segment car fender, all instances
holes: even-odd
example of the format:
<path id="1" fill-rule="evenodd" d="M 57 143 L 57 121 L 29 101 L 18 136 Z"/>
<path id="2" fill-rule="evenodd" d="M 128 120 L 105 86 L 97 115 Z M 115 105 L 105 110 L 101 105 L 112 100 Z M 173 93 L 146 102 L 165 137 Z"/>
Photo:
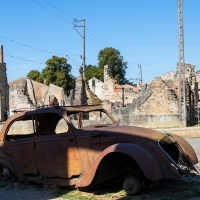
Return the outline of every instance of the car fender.
<path id="1" fill-rule="evenodd" d="M 188 155 L 190 159 L 191 159 L 194 164 L 198 163 L 197 155 L 196 154 L 194 150 L 190 144 L 183 138 L 179 136 L 174 134 L 170 134 L 179 144 L 183 150 L 186 154 L 187 155 Z"/>
<path id="2" fill-rule="evenodd" d="M 77 182 L 76 187 L 85 187 L 89 185 L 92 181 L 95 175 L 97 169 L 101 161 L 104 157 L 110 153 L 114 152 L 123 153 L 129 156 L 135 160 L 143 172 L 146 177 L 151 180 L 158 180 L 164 178 L 164 176 L 161 165 L 159 163 L 153 155 L 148 151 L 140 146 L 134 144 L 128 143 L 119 143 L 110 146 L 103 151 L 98 157 L 88 171 L 84 174 L 83 175 L 79 181 Z"/>
<path id="3" fill-rule="evenodd" d="M 3 154 L 1 155 L 0 156 L 0 164 L 1 164 L 5 167 L 6 167 L 10 170 L 16 175 L 18 180 L 21 181 L 25 180 L 23 178 L 23 176 L 20 171 L 18 166 L 15 162 L 10 156 Z"/>

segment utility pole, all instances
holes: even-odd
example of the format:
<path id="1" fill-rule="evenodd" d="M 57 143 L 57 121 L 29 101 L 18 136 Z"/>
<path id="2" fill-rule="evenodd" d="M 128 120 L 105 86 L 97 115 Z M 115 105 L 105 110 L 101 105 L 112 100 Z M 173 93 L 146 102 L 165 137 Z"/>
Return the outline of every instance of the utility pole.
<path id="1" fill-rule="evenodd" d="M 80 20 L 73 19 L 73 26 L 78 33 L 83 39 L 83 50 L 82 57 L 83 61 L 82 65 L 83 69 L 83 78 L 85 78 L 85 20 L 86 19 Z M 82 34 L 79 33 L 76 28 L 79 28 L 77 27 L 82 27 L 83 29 L 83 30 Z M 76 25 L 75 22 L 80 22 L 81 21 L 82 23 L 82 25 Z"/>
<path id="2" fill-rule="evenodd" d="M 122 107 L 124 107 L 124 89 L 126 88 L 122 87 Z"/>
<path id="3" fill-rule="evenodd" d="M 180 126 L 182 127 L 186 127 L 186 112 L 185 93 L 185 70 L 184 51 L 184 36 L 183 11 L 183 5 L 182 0 L 178 0 L 178 44 L 179 48 L 178 49 L 179 61 L 178 65 L 179 77 L 179 110 Z"/>
<path id="4" fill-rule="evenodd" d="M 138 68 L 140 68 L 140 74 L 139 72 L 140 76 L 140 80 L 141 90 L 141 94 L 143 90 L 142 87 L 143 89 L 142 84 L 142 66 L 138 64 Z"/>

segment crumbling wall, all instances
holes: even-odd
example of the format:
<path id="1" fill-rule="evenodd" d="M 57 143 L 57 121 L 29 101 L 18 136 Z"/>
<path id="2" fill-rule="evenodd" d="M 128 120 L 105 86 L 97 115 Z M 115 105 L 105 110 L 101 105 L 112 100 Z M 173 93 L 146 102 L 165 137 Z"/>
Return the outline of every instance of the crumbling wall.
<path id="1" fill-rule="evenodd" d="M 6 64 L 2 62 L 4 61 L 0 59 L 0 121 L 4 121 L 4 111 L 9 109 L 9 95 L 8 90 L 9 92 L 7 78 L 6 68 Z M 0 54 L 1 56 L 1 52 Z"/>
<path id="2" fill-rule="evenodd" d="M 105 96 L 104 83 L 96 78 L 94 77 L 88 81 L 88 85 L 91 91 L 98 96 L 101 100 L 105 100 Z"/>
<path id="3" fill-rule="evenodd" d="M 28 109 L 33 108 L 33 104 L 28 95 L 27 86 L 27 82 L 25 78 L 20 78 L 14 81 L 9 84 L 9 95 L 10 115 L 14 114 L 11 112 L 16 109 L 23 108 L 24 108 Z"/>
<path id="4" fill-rule="evenodd" d="M 44 100 L 44 105 L 48 105 L 50 101 L 50 96 L 53 95 L 57 100 L 59 104 L 59 105 L 63 105 L 63 101 L 65 98 L 64 99 L 65 94 L 64 93 L 64 89 L 58 86 L 51 84 L 49 84 L 48 89 L 48 90 L 45 95 Z"/>
<path id="5" fill-rule="evenodd" d="M 64 94 L 64 90 L 61 87 L 51 84 L 48 86 L 44 84 L 28 79 L 24 78 L 20 78 L 10 83 L 9 84 L 9 88 L 10 102 L 9 100 L 10 110 L 11 110 L 23 108 L 27 108 L 27 109 L 45 105 L 49 105 L 50 101 L 50 100 L 55 99 L 56 101 L 56 105 L 57 103 L 60 105 L 64 105 L 68 104 L 69 97 L 68 97 Z"/>
<path id="6" fill-rule="evenodd" d="M 81 74 L 79 77 L 78 76 L 75 82 L 75 86 L 74 97 L 73 105 L 76 105 L 87 104 L 87 99 L 86 94 L 85 85 L 83 81 Z"/>
<path id="7" fill-rule="evenodd" d="M 180 122 L 179 123 L 178 104 L 178 100 L 174 90 L 171 89 L 161 78 L 162 77 L 157 77 L 149 84 L 147 88 L 144 92 L 143 95 L 133 101 L 132 105 L 125 107 L 118 107 L 112 108 L 111 114 L 115 117 L 119 124 L 129 125 L 133 125 L 149 127 L 172 127 L 179 126 Z"/>
<path id="8" fill-rule="evenodd" d="M 139 110 L 140 114 L 148 114 L 150 113 L 154 115 L 157 114 L 177 114 L 179 113 L 178 106 L 178 101 L 177 97 L 173 91 L 173 90 L 168 88 L 168 87 L 161 78 L 162 77 L 156 77 L 151 83 L 151 87 L 152 95 L 140 106 Z"/>
<path id="9" fill-rule="evenodd" d="M 117 101 L 122 102 L 122 88 L 124 88 L 124 104 L 128 104 L 132 103 L 134 99 L 135 99 L 142 95 L 141 94 L 136 88 L 130 85 L 121 85 L 117 84 L 116 80 L 114 79 L 113 78 L 111 74 L 110 69 L 108 65 L 104 66 L 104 88 L 105 94 L 103 99 L 101 100 L 108 100 L 114 103 L 115 102 Z"/>

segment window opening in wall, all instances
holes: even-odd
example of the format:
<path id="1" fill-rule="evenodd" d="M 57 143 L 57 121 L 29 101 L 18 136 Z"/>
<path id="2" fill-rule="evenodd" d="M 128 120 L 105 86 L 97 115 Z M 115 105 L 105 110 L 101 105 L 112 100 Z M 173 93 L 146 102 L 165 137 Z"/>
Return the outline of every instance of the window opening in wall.
<path id="1" fill-rule="evenodd" d="M 92 86 L 95 86 L 95 80 L 92 80 Z"/>

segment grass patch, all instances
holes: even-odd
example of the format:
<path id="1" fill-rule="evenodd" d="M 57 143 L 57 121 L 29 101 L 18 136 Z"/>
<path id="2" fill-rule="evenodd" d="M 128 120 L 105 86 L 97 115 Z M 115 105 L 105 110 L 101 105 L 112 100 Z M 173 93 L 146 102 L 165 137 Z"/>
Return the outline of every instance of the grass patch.
<path id="1" fill-rule="evenodd" d="M 0 187 L 5 187 L 9 184 L 8 183 L 2 182 L 1 184 L 0 182 Z"/>
<path id="2" fill-rule="evenodd" d="M 97 197 L 93 196 L 86 195 L 81 192 L 77 190 L 71 191 L 62 190 L 58 190 L 57 194 L 58 194 L 59 197 L 70 200 L 96 200 L 96 198 Z"/>

